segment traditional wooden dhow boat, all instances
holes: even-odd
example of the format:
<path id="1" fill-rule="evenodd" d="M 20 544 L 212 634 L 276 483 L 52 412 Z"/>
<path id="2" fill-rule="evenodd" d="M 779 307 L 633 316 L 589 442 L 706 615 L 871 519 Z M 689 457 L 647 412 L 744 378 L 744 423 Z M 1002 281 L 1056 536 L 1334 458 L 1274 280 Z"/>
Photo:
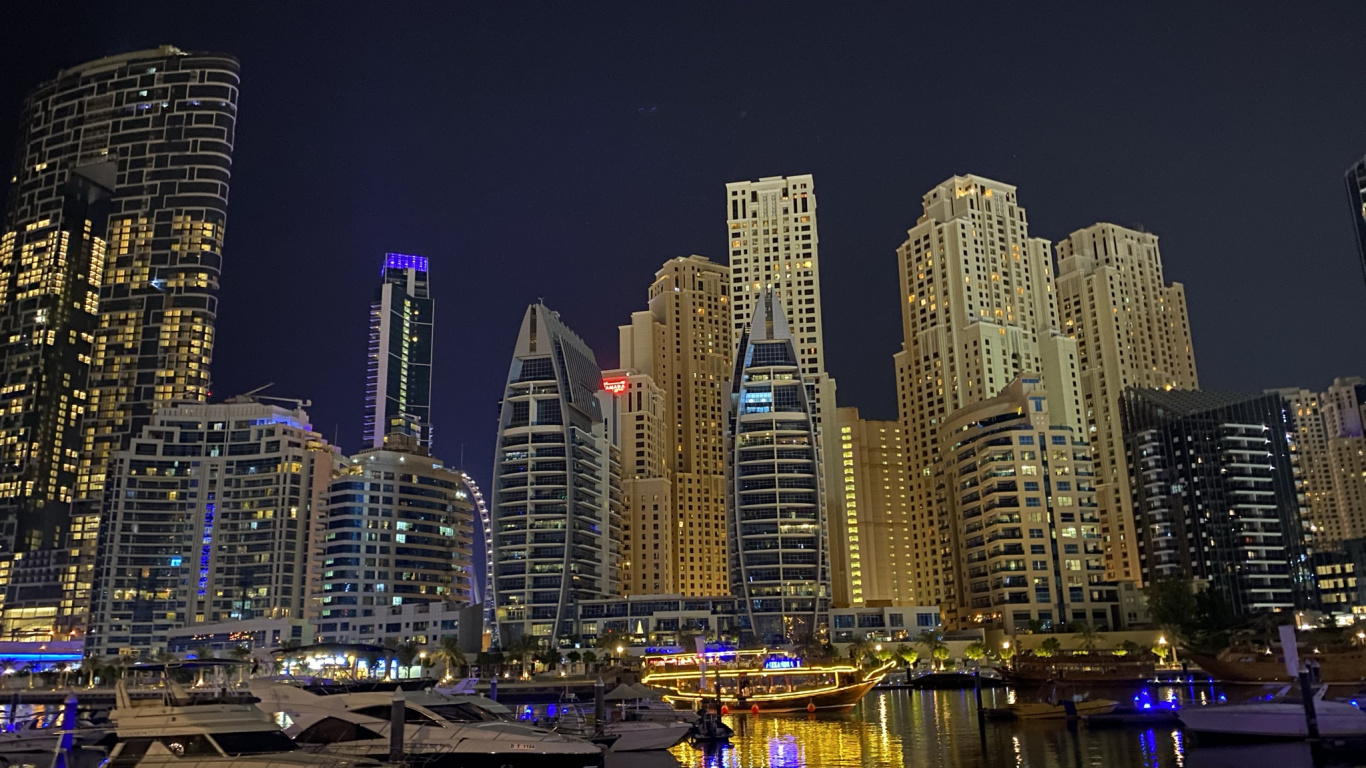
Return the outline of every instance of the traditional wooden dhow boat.
<path id="1" fill-rule="evenodd" d="M 1155 673 L 1155 658 L 1146 654 L 1135 658 L 1119 657 L 1104 652 L 1052 657 L 1017 656 L 1009 669 L 1001 668 L 997 671 L 1009 682 L 1019 684 L 1042 683 L 1049 681 L 1088 683 L 1129 683 L 1150 681 Z"/>
<path id="2" fill-rule="evenodd" d="M 1272 652 L 1226 648 L 1215 656 L 1183 650 L 1184 658 L 1197 664 L 1214 679 L 1224 682 L 1268 683 L 1275 682 L 1294 682 L 1287 670 L 1284 656 L 1275 648 Z M 1366 680 L 1366 649 L 1318 653 L 1302 647 L 1298 655 L 1302 661 L 1315 660 L 1319 669 L 1318 679 L 1319 683 L 1358 683 Z"/>
<path id="3" fill-rule="evenodd" d="M 695 707 L 699 702 L 718 703 L 734 711 L 785 712 L 849 709 L 856 704 L 895 667 L 894 661 L 866 670 L 852 661 L 832 660 L 811 661 L 791 657 L 780 651 L 764 650 L 730 650 L 695 654 L 670 654 L 644 657 L 645 671 L 641 679 L 644 684 L 666 690 L 665 699 L 671 703 L 685 703 Z"/>

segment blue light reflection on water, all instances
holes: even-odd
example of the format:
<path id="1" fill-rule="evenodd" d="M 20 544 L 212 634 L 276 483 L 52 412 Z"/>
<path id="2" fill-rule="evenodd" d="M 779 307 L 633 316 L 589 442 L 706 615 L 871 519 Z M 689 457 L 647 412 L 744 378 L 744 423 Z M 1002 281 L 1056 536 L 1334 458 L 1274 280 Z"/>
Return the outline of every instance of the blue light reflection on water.
<path id="1" fill-rule="evenodd" d="M 1010 766 L 1021 768 L 1129 768 L 1196 768 L 1232 765 L 1253 768 L 1246 760 L 1228 764 L 1219 748 L 1191 748 L 1177 726 L 1095 729 L 1059 721 L 987 722 L 985 743 L 980 739 L 972 691 L 943 691 L 880 690 L 872 692 L 851 712 L 838 714 L 734 715 L 726 719 L 737 732 L 729 746 L 704 750 L 685 744 L 671 750 L 679 765 L 691 768 L 850 768 L 854 766 L 884 766 L 888 768 L 968 768 Z M 1165 687 L 1154 687 L 1149 694 L 1151 701 L 1198 705 L 1219 700 L 1221 691 L 1205 686 L 1181 686 L 1174 695 Z M 1132 699 L 1135 690 L 1110 692 L 1093 691 L 1095 698 Z M 984 691 L 984 703 L 989 707 L 1006 700 L 1006 691 Z M 1276 761 L 1276 768 L 1300 768 L 1293 753 L 1288 759 Z M 609 768 L 637 763 L 615 763 L 609 759 Z M 1034 691 L 1025 691 L 1021 698 L 1032 698 Z"/>

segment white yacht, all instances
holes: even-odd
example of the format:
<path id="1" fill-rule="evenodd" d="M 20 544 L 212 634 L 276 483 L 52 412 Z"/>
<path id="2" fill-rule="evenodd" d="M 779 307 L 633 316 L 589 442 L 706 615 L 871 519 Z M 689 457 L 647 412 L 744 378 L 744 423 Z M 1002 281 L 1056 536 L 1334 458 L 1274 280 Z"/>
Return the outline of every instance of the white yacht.
<path id="1" fill-rule="evenodd" d="M 192 699 L 178 684 L 164 681 L 160 698 L 132 698 L 123 680 L 116 687 L 116 706 L 110 715 L 114 739 L 104 768 L 378 768 L 379 762 L 369 759 L 349 759 L 311 754 L 302 750 L 268 717 L 248 699 Z"/>
<path id="2" fill-rule="evenodd" d="M 403 740 L 406 758 L 417 760 L 426 768 L 602 768 L 604 751 L 596 744 L 505 719 L 495 702 L 477 697 L 447 697 L 428 690 L 403 692 L 405 718 Z M 252 693 L 261 700 L 256 705 L 268 713 L 283 713 L 291 721 L 286 731 L 301 746 L 327 754 L 387 758 L 394 691 L 318 693 L 282 683 L 252 683 Z"/>
<path id="3" fill-rule="evenodd" d="M 1283 698 L 1286 688 L 1279 695 L 1273 695 L 1267 700 L 1238 703 L 1226 703 L 1190 707 L 1180 710 L 1179 717 L 1186 731 L 1224 736 L 1257 737 L 1267 739 L 1303 739 L 1309 737 L 1303 701 L 1292 698 Z M 1366 714 L 1351 703 L 1323 700 L 1325 687 L 1317 690 L 1314 705 L 1320 735 L 1326 737 L 1366 737 Z"/>

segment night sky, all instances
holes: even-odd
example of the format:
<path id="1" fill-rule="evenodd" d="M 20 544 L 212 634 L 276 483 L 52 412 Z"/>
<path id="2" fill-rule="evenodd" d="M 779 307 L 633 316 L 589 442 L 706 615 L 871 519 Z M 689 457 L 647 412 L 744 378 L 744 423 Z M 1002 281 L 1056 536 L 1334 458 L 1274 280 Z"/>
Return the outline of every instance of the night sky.
<path id="1" fill-rule="evenodd" d="M 724 182 L 810 172 L 817 182 L 827 366 L 839 383 L 839 401 L 874 417 L 895 418 L 892 356 L 901 343 L 895 251 L 920 214 L 922 193 L 953 174 L 975 173 L 1018 186 L 1034 234 L 1054 241 L 1101 219 L 1158 233 L 1168 278 L 1186 283 L 1201 381 L 1207 389 L 1325 388 L 1334 376 L 1366 374 L 1366 291 L 1356 253 L 1341 173 L 1366 147 L 1366 3 L 1081 5 L 1037 11 L 1020 4 L 914 3 L 890 12 L 786 3 L 648 4 L 164 3 L 10 3 L 0 13 L 0 147 L 11 148 L 22 95 L 66 65 L 159 44 L 232 53 L 242 62 L 242 84 L 213 375 L 216 398 L 275 382 L 268 394 L 310 399 L 314 427 L 354 452 L 360 435 L 368 303 L 386 250 L 430 257 L 437 312 L 434 414 L 438 455 L 488 481 L 498 400 L 521 315 L 540 296 L 593 346 L 604 369 L 617 363 L 617 326 L 643 307 L 654 271 L 668 258 L 698 252 L 725 263 Z"/>

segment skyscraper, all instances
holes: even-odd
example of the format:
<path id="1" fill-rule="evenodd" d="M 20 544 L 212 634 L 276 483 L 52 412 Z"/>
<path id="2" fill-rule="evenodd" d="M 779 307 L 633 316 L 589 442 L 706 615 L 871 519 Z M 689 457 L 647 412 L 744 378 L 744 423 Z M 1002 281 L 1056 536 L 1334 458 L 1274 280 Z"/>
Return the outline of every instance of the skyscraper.
<path id="1" fill-rule="evenodd" d="M 837 606 L 873 603 L 907 605 L 914 594 L 911 583 L 895 566 L 909 560 L 906 520 L 907 485 L 904 437 L 899 422 L 861 419 L 857 407 L 841 407 L 836 410 L 839 437 L 842 505 L 831 505 L 837 510 L 842 506 L 842 518 L 831 518 L 828 525 L 831 540 L 833 597 Z"/>
<path id="2" fill-rule="evenodd" d="M 1328 442 L 1319 393 L 1300 388 L 1281 388 L 1266 391 L 1280 396 L 1294 424 L 1293 456 L 1301 483 L 1301 507 L 1308 524 L 1306 533 L 1310 536 L 1316 550 L 1335 547 L 1347 537 L 1335 494 Z"/>
<path id="3" fill-rule="evenodd" d="M 729 592 L 730 584 L 727 570 L 725 456 L 726 417 L 734 361 L 729 306 L 729 270 L 699 255 L 671 259 L 661 267 L 648 291 L 649 309 L 632 314 L 631 323 L 620 328 L 620 358 L 622 367 L 649 377 L 663 394 L 662 436 L 671 494 L 666 510 L 670 513 L 667 535 L 660 538 L 660 559 L 670 562 L 666 582 L 661 569 L 660 592 L 693 596 L 712 596 Z M 654 574 L 654 539 L 649 540 L 650 572 Z M 654 578 L 645 581 L 654 592 Z M 633 460 L 624 465 L 629 475 Z"/>
<path id="4" fill-rule="evenodd" d="M 732 593 L 745 601 L 741 627 L 763 643 L 800 642 L 825 628 L 831 600 L 827 526 L 817 454 L 817 433 L 800 363 L 783 308 L 772 289 L 756 299 L 754 317 L 742 335 L 735 367 L 729 435 L 731 444 L 730 569 Z"/>
<path id="5" fill-rule="evenodd" d="M 514 349 L 500 411 L 491 507 L 494 565 L 494 598 L 498 636 L 504 646 L 527 636 L 550 640 L 574 634 L 575 606 L 579 600 L 616 596 L 620 589 L 621 496 L 619 450 L 613 445 L 599 394 L 603 377 L 591 349 L 542 303 L 528 306 Z"/>
<path id="6" fill-rule="evenodd" d="M 349 638 L 368 643 L 385 633 L 386 608 L 417 603 L 469 604 L 472 599 L 474 503 L 464 491 L 463 477 L 430 456 L 413 435 L 390 434 L 383 448 L 368 447 L 352 457 L 329 485 L 326 508 L 319 513 L 324 523 L 316 551 L 321 555 L 318 630 L 320 638 Z"/>
<path id="7" fill-rule="evenodd" d="M 1103 222 L 1075 232 L 1057 244 L 1059 262 L 1057 284 L 1062 330 L 1076 340 L 1088 438 L 1096 452 L 1097 492 L 1105 544 L 1106 575 L 1111 579 L 1138 580 L 1137 541 L 1131 517 L 1132 504 L 1124 455 L 1120 400 L 1125 387 L 1197 389 L 1198 385 L 1183 284 L 1165 282 L 1157 236 Z"/>
<path id="8" fill-rule="evenodd" d="M 101 656 L 165 651 L 166 631 L 191 625 L 257 618 L 305 618 L 309 595 L 309 553 L 317 516 L 322 514 L 330 478 L 342 457 L 311 429 L 305 412 L 246 399 L 218 404 L 184 404 L 160 409 L 128 449 L 116 453 L 110 467 L 110 503 L 101 517 L 87 648 Z"/>
<path id="9" fill-rule="evenodd" d="M 835 427 L 836 383 L 825 370 L 816 206 L 813 177 L 809 174 L 787 177 L 765 177 L 755 181 L 734 182 L 726 184 L 730 281 L 730 315 L 735 344 L 750 322 L 759 301 L 770 289 L 780 301 L 792 331 L 792 340 L 808 390 L 818 436 L 824 490 L 840 487 L 838 465 L 831 459 L 839 448 Z M 822 503 L 837 507 L 839 498 L 825 498 Z"/>
<path id="10" fill-rule="evenodd" d="M 1351 165 L 1345 175 L 1345 179 L 1354 229 L 1363 271 L 1366 276 L 1366 156 Z"/>
<path id="11" fill-rule="evenodd" d="M 627 370 L 604 371 L 603 388 L 614 397 L 610 400 L 610 423 L 616 425 L 618 443 L 621 448 L 623 514 L 621 560 L 622 592 L 626 595 L 670 593 L 676 583 L 678 527 L 674 523 L 669 443 L 666 438 L 672 436 L 671 424 L 667 422 L 666 397 L 650 376 Z"/>
<path id="12" fill-rule="evenodd" d="M 942 431 L 943 451 L 954 481 L 951 499 L 963 579 L 957 610 L 972 626 L 1002 629 L 1011 634 L 1027 631 L 1035 621 L 1047 631 L 1059 625 L 1084 623 L 1097 630 L 1118 628 L 1118 592 L 1112 584 L 1102 586 L 1103 573 L 1101 521 L 1096 507 L 1091 448 L 1072 427 L 1055 423 L 1037 377 L 1027 376 L 1013 382 L 997 397 L 969 405 L 950 415 Z"/>
<path id="13" fill-rule="evenodd" d="M 1048 240 L 1029 237 L 1025 210 L 1018 205 L 1015 187 L 976 176 L 955 176 L 923 195 L 924 212 L 898 251 L 904 339 L 903 350 L 895 355 L 900 419 L 905 432 L 909 478 L 909 562 L 897 566 L 914 580 L 917 604 L 940 604 L 946 625 L 958 624 L 957 544 L 948 496 L 956 484 L 941 455 L 942 427 L 949 414 L 965 406 L 995 397 L 1011 380 L 1036 372 L 1046 393 L 1052 423 L 1081 433 L 1082 415 L 1076 343 L 1060 331 Z"/>
<path id="14" fill-rule="evenodd" d="M 1343 539 L 1354 539 L 1366 537 L 1366 430 L 1362 429 L 1366 421 L 1366 381 L 1359 377 L 1336 378 L 1331 385 L 1321 396 L 1322 412 L 1327 440 L 1329 470 L 1331 474 L 1334 504 L 1341 522 Z"/>
<path id="15" fill-rule="evenodd" d="M 1277 394 L 1245 395 L 1213 392 L 1130 388 L 1124 393 L 1123 421 L 1143 582 L 1168 577 L 1207 580 L 1221 591 L 1238 613 L 1313 607 L 1314 593 L 1292 451 L 1294 431 L 1288 408 Z"/>
<path id="16" fill-rule="evenodd" d="M 5 310 L 30 316 L 11 326 L 4 340 L 4 397 L 33 405 L 59 390 L 69 399 L 56 409 L 39 408 L 49 422 L 26 434 L 11 431 L 18 449 L 9 459 L 25 467 L 0 483 L 32 484 L 31 502 L 50 493 L 58 500 L 41 512 L 30 504 L 18 546 L 28 550 L 16 565 L 31 571 L 22 579 L 33 588 L 7 590 L 5 608 L 61 602 L 57 624 L 67 622 L 87 598 L 96 523 L 108 461 L 149 423 L 156 409 L 174 402 L 204 400 L 208 393 L 238 93 L 239 67 L 234 57 L 162 47 L 99 59 L 63 71 L 31 92 L 23 105 L 14 172 L 2 235 L 14 250 L 3 275 L 18 304 Z M 51 372 L 61 357 L 61 376 L 32 391 L 13 388 L 18 380 L 37 384 L 38 365 Z M 39 313 L 40 304 L 67 291 L 76 291 L 68 310 Z M 98 326 L 90 329 L 89 291 L 98 290 Z M 86 204 L 73 208 L 69 203 L 72 184 L 83 185 Z M 19 350 L 39 337 L 48 350 L 35 357 Z M 95 186 L 110 190 L 107 202 L 90 195 Z M 79 450 L 70 433 L 82 430 Z"/>
<path id="17" fill-rule="evenodd" d="M 416 432 L 424 448 L 431 445 L 430 411 L 433 328 L 433 302 L 429 295 L 428 260 L 421 256 L 387 253 L 383 264 L 381 285 L 376 289 L 371 306 L 363 442 L 374 447 L 382 447 L 386 436 L 395 431 Z"/>

